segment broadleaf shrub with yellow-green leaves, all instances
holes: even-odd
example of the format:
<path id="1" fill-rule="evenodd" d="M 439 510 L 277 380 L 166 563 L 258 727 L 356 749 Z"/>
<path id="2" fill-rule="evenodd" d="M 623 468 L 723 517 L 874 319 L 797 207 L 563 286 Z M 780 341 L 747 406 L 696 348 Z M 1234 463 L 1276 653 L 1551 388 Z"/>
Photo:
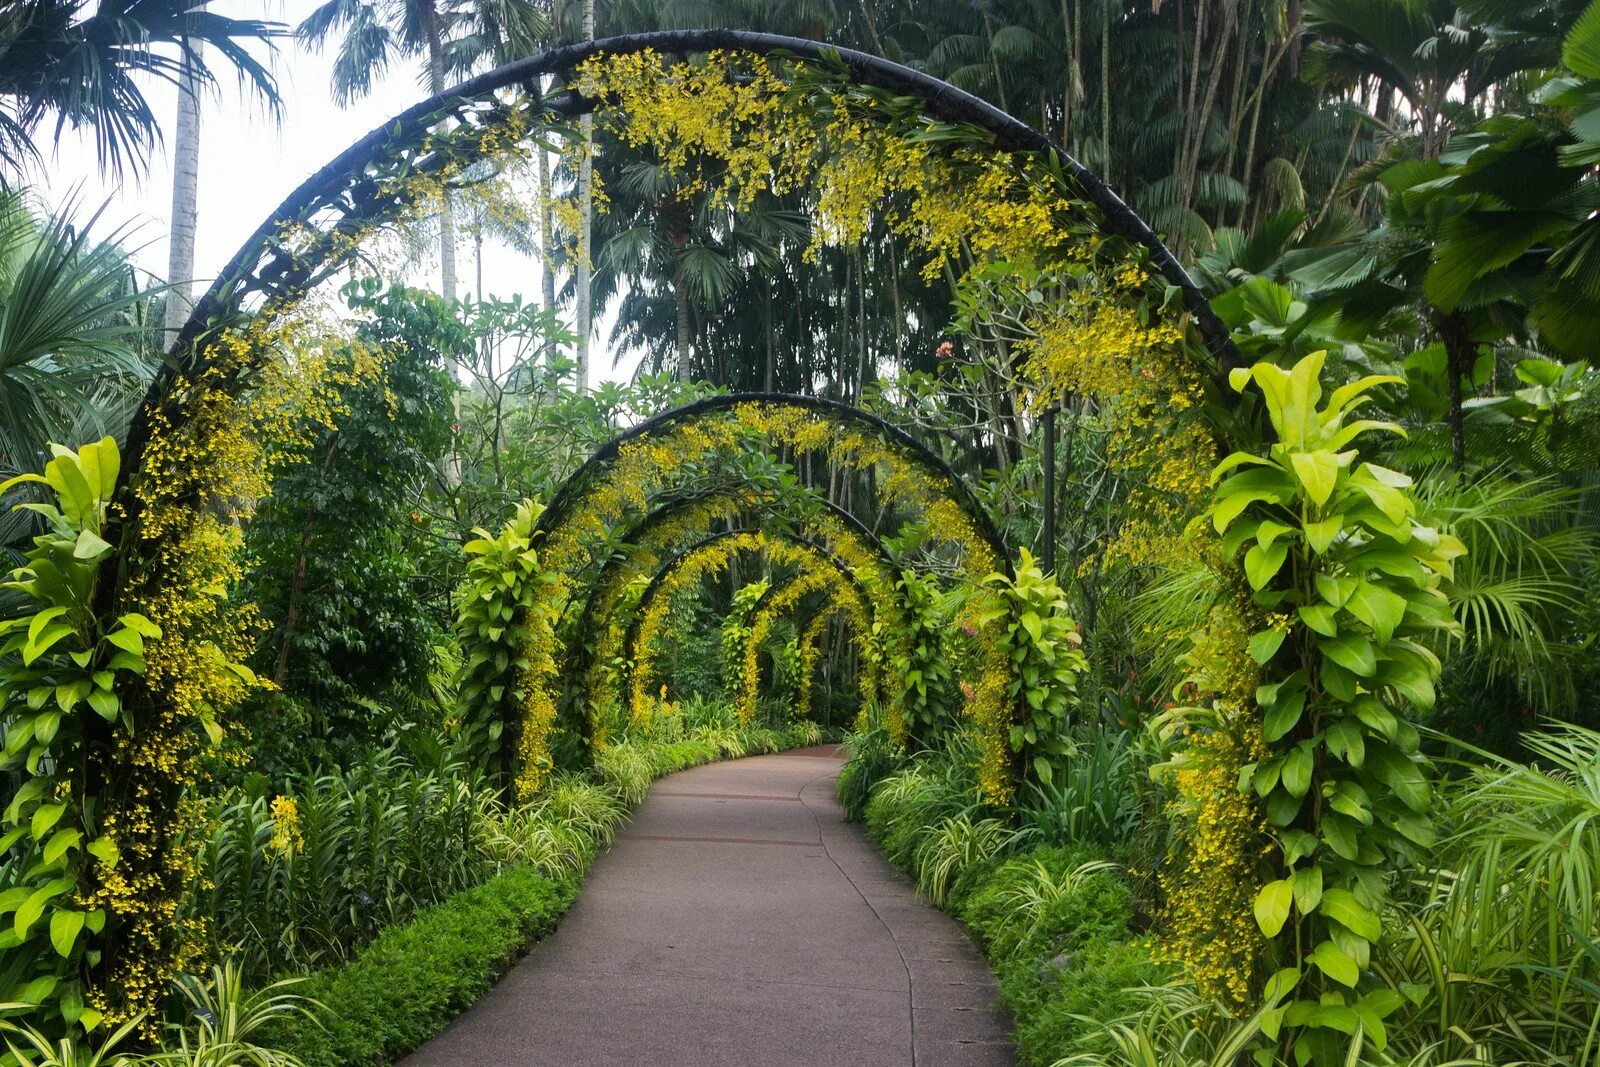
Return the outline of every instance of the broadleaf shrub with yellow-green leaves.
<path id="1" fill-rule="evenodd" d="M 1022 756 L 1030 773 L 1049 786 L 1056 766 L 1072 755 L 1073 748 L 1068 735 L 1069 719 L 1076 705 L 1077 680 L 1088 664 L 1081 651 L 1083 639 L 1069 613 L 1067 597 L 1052 575 L 1047 575 L 1024 548 L 1013 578 L 997 573 L 986 578 L 983 590 L 995 600 L 979 617 L 985 623 L 1003 626 L 1001 648 L 1009 660 L 1011 679 L 1009 694 L 1020 714 L 1009 730 L 1011 749 Z"/>
<path id="2" fill-rule="evenodd" d="M 514 785 L 519 796 L 526 798 L 536 793 L 554 766 L 550 746 L 557 711 L 548 684 L 556 673 L 554 625 L 548 599 L 556 579 L 542 567 L 533 539 L 541 505 L 525 500 L 498 534 L 480 528 L 464 549 L 469 558 L 466 575 L 458 594 L 457 633 L 462 652 L 458 696 L 463 729 L 480 730 L 490 753 L 500 747 L 505 730 L 514 731 L 517 756 Z"/>
<path id="3" fill-rule="evenodd" d="M 106 908 L 87 902 L 91 881 L 116 870 L 119 856 L 115 839 L 106 833 L 97 805 L 96 777 L 107 773 L 103 750 L 134 727 L 118 693 L 124 675 L 145 673 L 145 641 L 160 639 L 161 630 L 140 614 L 126 613 L 104 623 L 95 606 L 102 563 L 114 550 L 101 536 L 120 467 L 116 442 L 108 437 L 74 452 L 57 445 L 42 474 L 24 474 L 0 485 L 0 495 L 22 484 L 42 484 L 50 501 L 15 505 L 39 515 L 47 525 L 3 587 L 22 594 L 29 609 L 1 622 L 0 671 L 1 772 L 22 768 L 28 775 L 4 807 L 0 862 L 20 873 L 0 895 L 0 943 L 9 964 L 0 977 L 0 1002 L 30 1004 L 88 1031 L 99 1025 L 102 1014 L 86 1001 L 85 972 L 99 953 L 92 939 L 118 934 Z"/>
<path id="4" fill-rule="evenodd" d="M 1323 401 L 1320 352 L 1286 370 L 1266 362 L 1233 372 L 1230 383 L 1242 393 L 1254 384 L 1278 438 L 1263 453 L 1235 452 L 1217 467 L 1218 484 L 1210 517 L 1228 555 L 1241 557 L 1245 578 L 1271 622 L 1248 639 L 1251 656 L 1263 669 L 1257 696 L 1267 754 L 1245 767 L 1240 784 L 1256 793 L 1280 843 L 1279 875 L 1260 889 L 1254 907 L 1261 930 L 1279 949 L 1284 967 L 1271 980 L 1263 1032 L 1298 1064 L 1344 1063 L 1354 1036 L 1383 1051 L 1386 1019 L 1401 1007 L 1401 996 L 1371 975 L 1371 951 L 1383 932 L 1390 876 L 1400 862 L 1435 844 L 1430 773 L 1408 714 L 1431 708 L 1440 664 L 1427 639 L 1455 625 L 1440 584 L 1463 549 L 1456 539 L 1417 523 L 1409 477 L 1361 458 L 1371 434 L 1400 431 L 1396 425 L 1355 416 L 1374 388 L 1394 379 L 1374 375 L 1337 388 Z M 1273 1063 L 1274 1050 L 1261 1050 L 1258 1062 Z"/>

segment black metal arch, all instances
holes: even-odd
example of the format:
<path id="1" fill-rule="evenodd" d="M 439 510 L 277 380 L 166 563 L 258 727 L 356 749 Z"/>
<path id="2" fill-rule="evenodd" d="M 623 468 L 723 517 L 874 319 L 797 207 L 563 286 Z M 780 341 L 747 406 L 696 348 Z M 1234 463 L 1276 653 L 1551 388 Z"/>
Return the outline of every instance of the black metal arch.
<path id="1" fill-rule="evenodd" d="M 832 419 L 864 427 L 907 452 L 910 458 L 951 487 L 953 499 L 973 520 L 983 538 L 1008 574 L 1011 567 L 1010 553 L 991 517 L 964 478 L 928 447 L 905 430 L 872 413 L 853 406 L 825 398 L 782 393 L 746 392 L 714 395 L 660 413 L 615 436 L 598 449 L 562 484 L 538 521 L 536 532 L 546 535 L 553 531 L 582 497 L 592 474 L 616 459 L 623 445 L 677 423 L 726 411 L 748 402 L 793 407 L 822 414 Z"/>
<path id="2" fill-rule="evenodd" d="M 627 530 L 618 541 L 624 546 L 635 546 L 655 528 L 685 509 L 726 492 L 720 490 L 714 493 L 703 493 L 677 498 L 655 508 Z M 615 553 L 602 564 L 601 571 L 585 587 L 584 606 L 569 646 L 569 657 L 575 653 L 581 655 L 586 643 L 584 639 L 591 633 L 596 600 L 595 593 L 625 560 L 625 555 Z M 892 560 L 883 541 L 852 513 L 824 497 L 816 496 L 815 501 L 823 511 L 844 524 L 867 544 L 887 569 L 892 570 Z M 767 501 L 755 505 L 764 510 Z"/>
<path id="3" fill-rule="evenodd" d="M 771 584 L 761 595 L 751 607 L 748 618 L 752 623 L 775 595 L 798 579 L 798 576 L 792 576 L 784 582 Z M 818 609 L 818 613 L 840 613 L 837 595 L 829 597 Z M 864 594 L 859 587 L 852 588 L 852 595 L 860 599 Z M 871 601 L 863 601 L 863 608 Z"/>
<path id="4" fill-rule="evenodd" d="M 722 541 L 741 536 L 756 535 L 769 538 L 777 538 L 811 551 L 819 559 L 833 566 L 866 604 L 871 602 L 866 590 L 846 565 L 825 546 L 804 537 L 784 531 L 769 531 L 751 528 L 739 528 L 715 533 L 701 539 L 665 560 L 657 569 L 641 595 L 638 610 L 630 625 L 624 640 L 625 660 L 630 681 L 637 664 L 636 648 L 640 623 L 664 580 L 690 556 L 699 551 Z"/>
<path id="5" fill-rule="evenodd" d="M 319 234 L 359 235 L 361 227 L 406 207 L 400 194 L 384 191 L 375 175 L 387 153 L 399 146 L 421 149 L 432 129 L 448 118 L 463 127 L 481 127 L 507 110 L 495 95 L 504 88 L 521 88 L 539 100 L 541 79 L 569 75 L 588 58 L 653 50 L 670 55 L 689 55 L 721 50 L 813 61 L 824 67 L 843 71 L 854 83 L 916 99 L 929 117 L 971 126 L 989 135 L 998 151 L 1036 155 L 1055 163 L 1102 215 L 1099 227 L 1145 248 L 1156 272 L 1178 290 L 1214 362 L 1222 372 L 1243 362 L 1228 330 L 1179 261 L 1148 224 L 1099 177 L 1045 135 L 984 100 L 929 75 L 873 55 L 807 39 L 740 30 L 704 29 L 651 32 L 570 44 L 505 64 L 413 105 L 360 138 L 297 187 L 241 246 L 200 299 L 172 344 L 168 360 L 157 373 L 128 431 L 119 500 L 130 519 L 139 511 L 138 501 L 122 490 L 141 466 L 153 416 L 180 377 L 193 375 L 203 355 L 196 341 L 210 326 L 242 308 L 252 295 L 269 302 L 299 294 L 330 275 L 352 252 L 338 242 L 324 239 L 308 256 L 283 247 L 282 230 L 289 223 L 303 223 Z M 601 102 L 570 94 L 548 111 L 565 115 L 592 112 Z M 446 161 L 436 155 L 411 162 L 412 170 L 435 171 Z"/>
<path id="6" fill-rule="evenodd" d="M 1042 133 L 982 99 L 930 75 L 874 55 L 814 40 L 726 28 L 649 32 L 575 43 L 511 62 L 415 104 L 365 135 L 301 184 L 235 254 L 199 302 L 175 341 L 175 351 L 187 346 L 216 315 L 251 292 L 265 291 L 268 278 L 279 289 L 305 285 L 323 264 L 294 264 L 270 253 L 283 221 L 311 216 L 318 207 L 382 212 L 398 206 L 382 197 L 366 174 L 385 147 L 398 143 L 420 143 L 435 124 L 449 116 L 470 124 L 482 123 L 481 110 L 501 88 L 524 87 L 537 97 L 542 77 L 569 75 L 593 56 L 631 54 L 651 49 L 672 56 L 723 50 L 812 60 L 844 70 L 854 82 L 917 99 L 928 116 L 985 130 L 1001 151 L 1052 157 L 1103 216 L 1103 229 L 1145 247 L 1157 272 L 1179 290 L 1213 357 L 1225 366 L 1240 359 L 1229 332 L 1181 264 L 1152 228 L 1103 180 Z M 559 109 L 565 115 L 593 111 L 599 102 L 572 95 Z"/>
<path id="7" fill-rule="evenodd" d="M 572 676 L 578 678 L 584 677 L 593 667 L 590 641 L 596 629 L 597 592 L 627 557 L 620 554 L 614 554 L 604 562 L 600 572 L 584 588 L 584 606 L 567 645 L 567 661 L 573 665 Z M 622 545 L 635 545 L 653 529 L 685 509 L 729 490 L 720 489 L 712 493 L 700 493 L 674 499 L 655 508 L 630 528 L 620 539 Z M 892 571 L 893 565 L 887 549 L 880 538 L 870 530 L 852 513 L 820 495 L 814 499 L 826 513 L 839 520 L 870 546 L 886 570 Z"/>

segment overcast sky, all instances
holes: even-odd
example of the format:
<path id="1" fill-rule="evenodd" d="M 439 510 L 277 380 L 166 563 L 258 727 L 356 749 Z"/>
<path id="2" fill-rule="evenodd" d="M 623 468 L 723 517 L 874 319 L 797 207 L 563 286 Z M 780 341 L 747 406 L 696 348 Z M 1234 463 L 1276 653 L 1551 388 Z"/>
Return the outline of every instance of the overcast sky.
<path id="1" fill-rule="evenodd" d="M 336 40 L 320 54 L 289 38 L 280 42 L 273 65 L 285 105 L 277 122 L 259 104 L 243 96 L 227 69 L 218 67 L 220 91 L 203 101 L 196 261 L 197 293 L 293 189 L 351 143 L 425 95 L 419 86 L 420 60 L 407 61 L 376 81 L 373 94 L 342 109 L 332 102 L 329 80 Z M 52 207 L 76 194 L 82 213 L 105 204 L 108 224 L 131 223 L 136 264 L 158 276 L 165 274 L 171 201 L 171 160 L 165 144 L 156 148 L 146 172 L 117 184 L 99 174 L 91 138 L 68 132 L 54 152 L 44 144 L 46 164 L 40 185 Z M 485 253 L 485 293 L 537 297 L 539 265 L 502 247 Z M 311 0 L 281 0 L 267 4 L 245 0 L 218 0 L 213 10 L 238 17 L 264 17 L 294 26 L 317 5 Z M 613 372 L 604 324 L 594 340 L 591 379 L 628 377 L 632 360 Z M 151 102 L 170 137 L 176 113 L 177 89 L 159 82 L 146 87 Z M 458 249 L 458 273 L 464 282 L 474 277 L 470 248 L 463 242 Z"/>

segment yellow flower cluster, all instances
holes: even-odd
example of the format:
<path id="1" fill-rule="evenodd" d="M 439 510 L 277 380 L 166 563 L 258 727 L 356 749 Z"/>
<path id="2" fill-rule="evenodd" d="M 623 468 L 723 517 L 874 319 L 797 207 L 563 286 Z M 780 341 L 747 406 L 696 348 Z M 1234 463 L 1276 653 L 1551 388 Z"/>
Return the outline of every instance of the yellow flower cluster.
<path id="1" fill-rule="evenodd" d="M 303 850 L 304 843 L 297 800 L 288 796 L 276 796 L 270 804 L 274 831 L 267 850 L 283 856 L 297 855 Z"/>
<path id="2" fill-rule="evenodd" d="M 635 660 L 630 681 L 629 703 L 631 727 L 641 730 L 648 728 L 652 707 L 650 693 L 653 682 L 654 644 L 664 625 L 674 597 L 679 593 L 698 587 L 703 580 L 725 573 L 733 559 L 742 552 L 764 553 L 771 564 L 804 567 L 816 559 L 815 549 L 761 533 L 745 531 L 698 547 L 681 555 L 674 566 L 659 582 L 652 599 L 640 617 L 634 641 Z"/>
<path id="3" fill-rule="evenodd" d="M 1012 677 L 1012 665 L 1004 644 L 1003 613 L 997 613 L 992 596 L 975 588 L 966 599 L 955 621 L 958 630 L 971 636 L 976 654 L 976 676 L 968 682 L 965 711 L 978 752 L 978 776 L 981 795 L 988 803 L 999 805 L 1011 801 L 1014 785 L 1010 762 L 1009 734 L 1016 710 L 1008 700 Z M 997 616 L 985 622 L 986 615 Z"/>
<path id="4" fill-rule="evenodd" d="M 1252 795 L 1239 789 L 1241 768 L 1267 755 L 1254 711 L 1259 669 L 1247 652 L 1249 637 L 1264 624 L 1246 596 L 1218 597 L 1200 630 L 1191 636 L 1189 693 L 1211 706 L 1186 729 L 1184 749 L 1166 769 L 1176 793 L 1165 810 L 1176 843 L 1173 861 L 1160 880 L 1165 901 L 1163 957 L 1182 965 L 1209 992 L 1241 1009 L 1250 1003 L 1254 970 L 1265 945 L 1252 909 L 1260 882 L 1260 865 L 1271 844 L 1267 826 Z"/>
<path id="5" fill-rule="evenodd" d="M 240 517 L 269 492 L 272 464 L 309 445 L 314 426 L 326 426 L 341 411 L 340 390 L 381 370 L 380 359 L 365 350 L 309 340 L 305 321 L 284 312 L 220 334 L 204 352 L 197 375 L 177 381 L 164 406 L 152 414 L 143 462 L 132 484 L 141 509 L 122 603 L 159 626 L 162 636 L 146 644 L 143 692 L 124 696 L 138 718 L 133 732 L 119 733 L 112 758 L 115 769 L 104 799 L 104 826 L 117 848 L 113 858 L 98 860 L 86 907 L 105 907 L 119 925 L 116 951 L 109 956 L 103 985 L 91 991 L 91 1001 L 111 1023 L 151 1011 L 162 1002 L 173 974 L 194 961 L 205 931 L 175 921 L 178 907 L 199 876 L 191 845 L 203 814 L 197 805 L 177 799 L 196 778 L 201 735 L 222 739 L 233 710 L 259 682 L 242 663 L 252 651 L 259 624 L 253 606 L 229 602 L 229 591 L 239 578 Z"/>
<path id="6" fill-rule="evenodd" d="M 593 57 L 580 68 L 575 85 L 584 95 L 609 102 L 602 120 L 624 143 L 652 149 L 668 174 L 682 182 L 681 196 L 709 194 L 734 209 L 748 207 L 758 193 L 809 189 L 816 198 L 811 259 L 825 246 L 857 244 L 878 216 L 894 231 L 928 253 L 924 274 L 935 278 L 952 262 L 976 258 L 996 261 L 1048 252 L 1083 226 L 1084 213 L 1062 194 L 1061 184 L 1031 161 L 1024 162 L 979 143 L 955 146 L 925 135 L 927 121 L 895 113 L 874 95 L 841 85 L 805 86 L 811 73 L 804 63 L 790 63 L 781 76 L 763 56 L 714 52 L 703 61 L 670 63 L 654 50 L 626 55 Z"/>
<path id="7" fill-rule="evenodd" d="M 752 618 L 744 645 L 741 664 L 741 683 L 734 705 L 743 720 L 749 722 L 755 718 L 759 689 L 759 652 L 777 619 L 812 592 L 828 591 L 831 603 L 854 603 L 859 618 L 865 616 L 866 608 L 854 586 L 844 579 L 838 570 L 821 558 L 814 557 L 806 561 L 800 574 L 774 593 Z"/>
<path id="8" fill-rule="evenodd" d="M 1221 726 L 1192 729 L 1182 754 L 1170 771 L 1176 795 L 1165 811 L 1181 842 L 1177 862 L 1160 877 L 1165 903 L 1162 925 L 1167 934 L 1157 949 L 1161 957 L 1182 966 L 1204 990 L 1241 1010 L 1251 1003 L 1255 967 L 1265 945 L 1252 908 L 1259 886 L 1258 867 L 1269 845 L 1265 825 L 1252 797 L 1239 789 L 1240 767 L 1265 755 L 1258 728 L 1225 712 Z"/>

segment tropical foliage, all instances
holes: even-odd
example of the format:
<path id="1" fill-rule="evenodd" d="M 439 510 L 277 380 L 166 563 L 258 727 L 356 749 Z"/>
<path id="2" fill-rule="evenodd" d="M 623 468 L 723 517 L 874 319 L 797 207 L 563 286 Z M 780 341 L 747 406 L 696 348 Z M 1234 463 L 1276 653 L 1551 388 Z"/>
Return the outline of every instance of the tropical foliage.
<path id="1" fill-rule="evenodd" d="M 0 609 L 0 1063 L 391 1063 L 437 1032 L 564 912 L 594 858 L 661 773 L 847 736 L 840 807 L 983 945 L 1032 1064 L 1590 1065 L 1600 1060 L 1600 660 L 1596 217 L 1600 3 L 1400 0 L 721 5 L 715 18 L 884 54 L 989 98 L 1107 177 L 1190 267 L 1197 291 L 1059 157 L 1010 149 L 826 62 L 784 55 L 615 53 L 397 133 L 313 213 L 275 220 L 257 264 L 161 359 L 160 288 L 133 281 L 125 233 L 20 189 L 55 126 L 92 126 L 108 173 L 139 164 L 159 132 L 141 78 L 213 80 L 201 42 L 271 101 L 275 83 L 246 44 L 277 36 L 272 24 L 145 0 L 120 6 L 22 2 L 0 18 L 0 455 L 11 571 Z M 299 36 L 338 43 L 334 95 L 348 103 L 397 58 L 419 58 L 429 88 L 579 34 L 570 5 L 422 0 L 318 7 Z M 592 11 L 603 32 L 698 24 L 704 6 L 627 0 Z M 537 296 L 494 294 L 482 242 L 501 241 L 540 261 Z M 639 358 L 635 379 L 588 387 L 592 295 L 616 349 Z M 408 256 L 439 260 L 444 296 L 398 282 L 380 248 L 392 224 Z M 476 294 L 459 300 L 454 256 L 463 233 L 478 252 Z"/>

